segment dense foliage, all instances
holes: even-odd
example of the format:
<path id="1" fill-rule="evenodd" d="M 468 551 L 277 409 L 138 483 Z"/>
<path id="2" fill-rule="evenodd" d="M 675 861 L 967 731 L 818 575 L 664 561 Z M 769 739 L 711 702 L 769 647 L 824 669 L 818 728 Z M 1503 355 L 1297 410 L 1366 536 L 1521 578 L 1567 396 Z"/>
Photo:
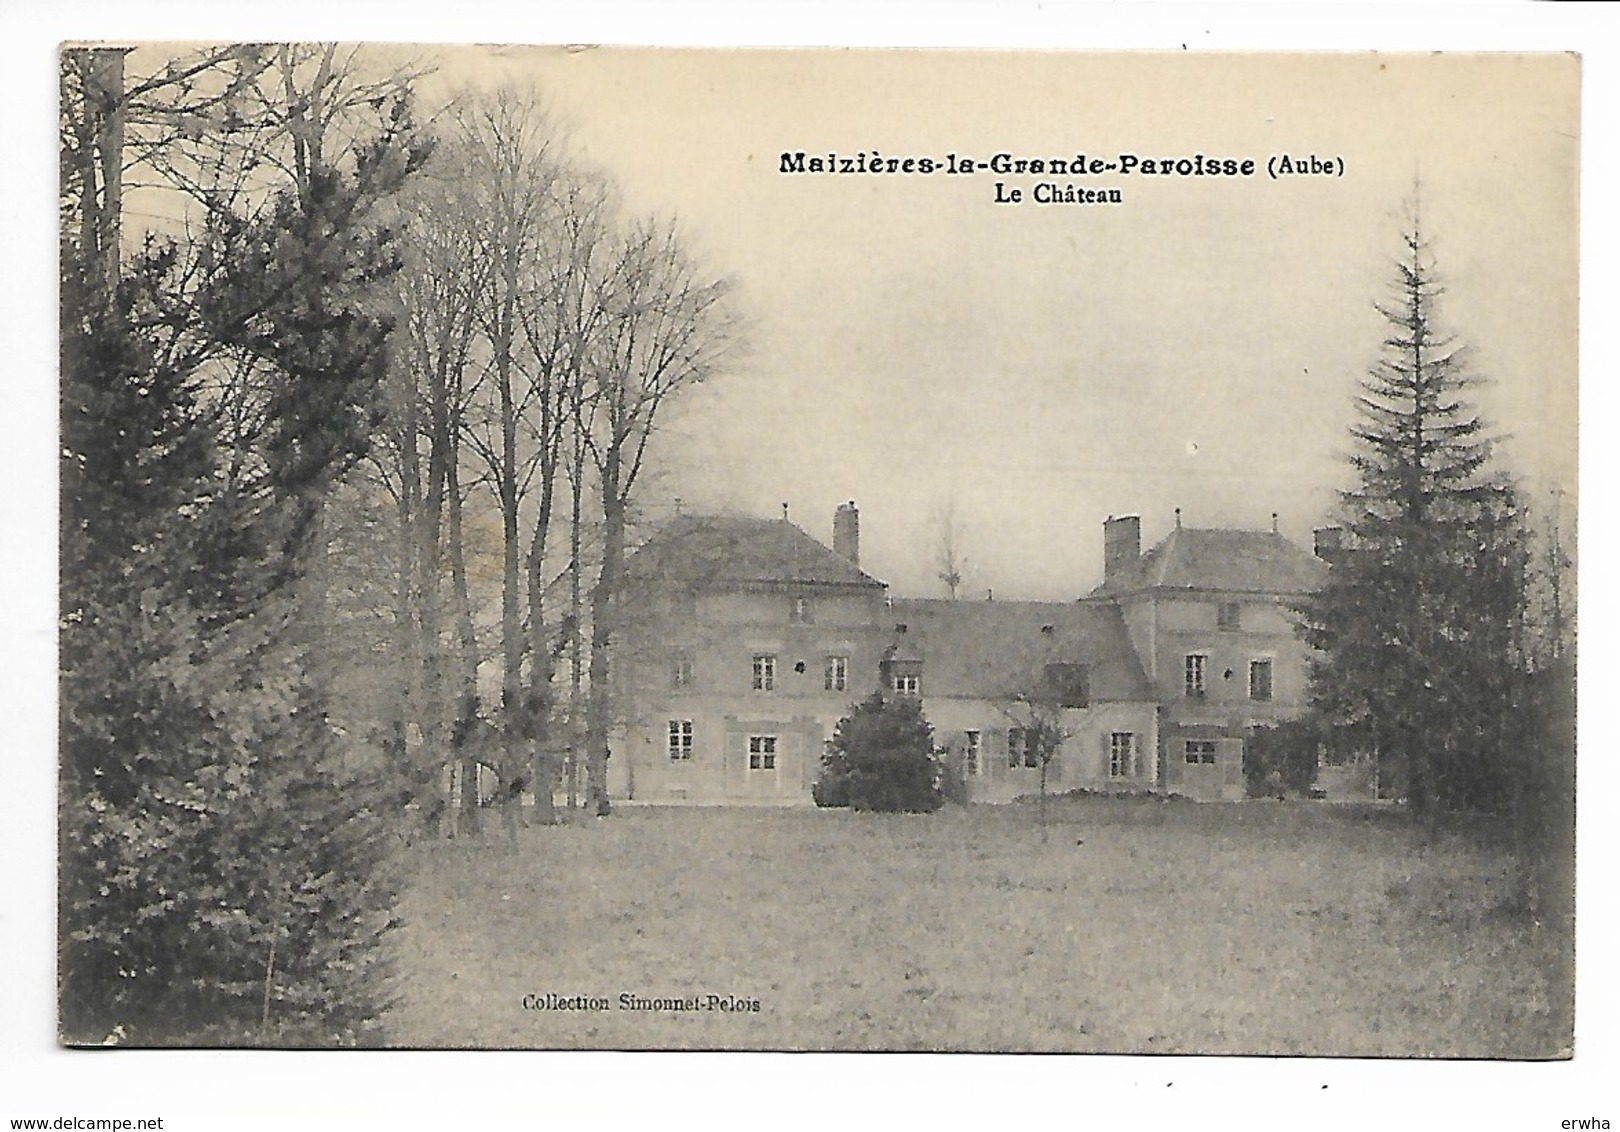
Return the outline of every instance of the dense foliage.
<path id="1" fill-rule="evenodd" d="M 930 728 L 915 697 L 874 695 L 859 703 L 839 724 L 823 756 L 821 774 L 812 790 L 818 806 L 889 812 L 932 812 L 942 805 L 941 772 Z"/>
<path id="2" fill-rule="evenodd" d="M 366 450 L 391 326 L 375 291 L 396 265 L 380 210 L 417 162 L 402 112 L 394 130 L 362 146 L 347 171 L 316 164 L 252 217 L 217 208 L 187 241 L 152 239 L 126 263 L 107 255 L 108 237 L 65 222 L 62 249 L 60 977 L 61 1031 L 68 1042 L 350 1044 L 373 1038 L 387 995 L 382 938 L 393 925 L 394 887 L 379 819 L 381 786 L 349 765 L 308 654 L 322 595 L 310 583 L 322 508 L 339 474 Z M 115 191 L 77 173 L 119 158 L 115 135 L 64 120 L 64 138 L 98 137 L 102 153 L 64 155 L 63 217 L 85 216 L 84 198 L 101 194 L 104 214 L 117 215 Z M 64 115 L 106 113 L 103 97 L 64 98 Z M 63 55 L 69 80 L 83 60 Z"/>
<path id="3" fill-rule="evenodd" d="M 1243 770 L 1246 795 L 1250 797 L 1279 797 L 1289 793 L 1298 798 L 1307 795 L 1316 779 L 1320 736 L 1315 719 L 1307 718 L 1283 722 L 1273 726 L 1252 728 L 1245 739 L 1243 753 Z"/>

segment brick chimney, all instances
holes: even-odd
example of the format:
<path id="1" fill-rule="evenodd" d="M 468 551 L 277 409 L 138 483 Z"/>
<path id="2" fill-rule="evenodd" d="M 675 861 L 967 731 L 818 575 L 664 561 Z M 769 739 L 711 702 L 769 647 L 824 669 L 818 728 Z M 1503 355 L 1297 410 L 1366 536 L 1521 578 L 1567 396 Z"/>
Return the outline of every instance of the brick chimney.
<path id="1" fill-rule="evenodd" d="M 1109 517 L 1104 523 L 1104 584 L 1122 580 L 1135 568 L 1140 559 L 1140 518 L 1136 516 L 1126 516 L 1118 518 Z"/>
<path id="2" fill-rule="evenodd" d="M 1343 549 L 1344 528 L 1335 526 L 1315 529 L 1314 534 L 1314 552 L 1317 557 L 1330 563 L 1334 562 Z"/>
<path id="3" fill-rule="evenodd" d="M 852 565 L 859 566 L 859 513 L 853 500 L 839 506 L 835 512 L 833 528 L 833 548 L 836 553 L 849 561 Z"/>

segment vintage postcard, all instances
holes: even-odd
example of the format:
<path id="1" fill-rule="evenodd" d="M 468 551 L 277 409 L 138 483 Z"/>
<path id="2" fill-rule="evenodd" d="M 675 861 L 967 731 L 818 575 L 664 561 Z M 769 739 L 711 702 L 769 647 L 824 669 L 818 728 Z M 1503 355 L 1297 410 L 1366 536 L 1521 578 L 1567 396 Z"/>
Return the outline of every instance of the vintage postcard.
<path id="1" fill-rule="evenodd" d="M 1232 1054 L 1558 1060 L 1573 1052 L 1577 246 L 1580 61 L 1573 54 L 1240 54 L 371 46 L 295 44 L 72 44 L 61 49 L 60 1038 L 66 1045 Z"/>

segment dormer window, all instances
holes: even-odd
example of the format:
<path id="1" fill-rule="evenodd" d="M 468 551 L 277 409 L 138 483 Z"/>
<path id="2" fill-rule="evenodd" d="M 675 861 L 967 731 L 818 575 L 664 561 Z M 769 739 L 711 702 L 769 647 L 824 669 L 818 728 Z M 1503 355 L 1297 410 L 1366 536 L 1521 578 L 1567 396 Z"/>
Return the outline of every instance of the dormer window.
<path id="1" fill-rule="evenodd" d="M 1072 663 L 1050 663 L 1044 667 L 1042 680 L 1046 697 L 1055 702 L 1061 707 L 1079 709 L 1089 706 L 1089 685 L 1087 668 L 1084 664 Z"/>
<path id="2" fill-rule="evenodd" d="M 921 695 L 921 679 L 924 664 L 918 659 L 895 659 L 891 658 L 883 663 L 884 680 L 889 690 L 895 695 L 916 697 Z"/>

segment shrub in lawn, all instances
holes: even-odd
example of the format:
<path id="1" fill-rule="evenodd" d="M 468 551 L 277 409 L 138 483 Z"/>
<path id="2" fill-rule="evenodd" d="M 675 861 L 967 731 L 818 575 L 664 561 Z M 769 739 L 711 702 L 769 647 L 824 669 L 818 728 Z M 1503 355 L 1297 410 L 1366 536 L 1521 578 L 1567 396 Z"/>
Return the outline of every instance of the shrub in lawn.
<path id="1" fill-rule="evenodd" d="M 924 718 L 918 701 L 909 697 L 886 698 L 879 692 L 856 705 L 850 715 L 840 721 L 823 757 L 821 774 L 811 793 L 819 806 L 848 806 L 854 809 L 887 812 L 934 812 L 942 803 L 940 764 L 933 745 L 931 727 Z"/>
<path id="2" fill-rule="evenodd" d="M 1308 720 L 1295 720 L 1268 727 L 1258 727 L 1251 730 L 1244 743 L 1243 765 L 1246 793 L 1249 797 L 1280 796 L 1285 790 L 1299 796 L 1307 794 L 1315 781 L 1317 770 L 1318 729 Z"/>
<path id="3" fill-rule="evenodd" d="M 823 754 L 821 775 L 812 785 L 812 797 L 817 807 L 832 808 L 841 808 L 850 806 L 848 772 L 842 765 L 842 756 L 836 756 L 830 749 Z"/>
<path id="4" fill-rule="evenodd" d="M 966 767 L 966 756 L 960 751 L 939 751 L 938 756 L 940 794 L 943 801 L 960 805 L 965 805 L 971 800 Z"/>

